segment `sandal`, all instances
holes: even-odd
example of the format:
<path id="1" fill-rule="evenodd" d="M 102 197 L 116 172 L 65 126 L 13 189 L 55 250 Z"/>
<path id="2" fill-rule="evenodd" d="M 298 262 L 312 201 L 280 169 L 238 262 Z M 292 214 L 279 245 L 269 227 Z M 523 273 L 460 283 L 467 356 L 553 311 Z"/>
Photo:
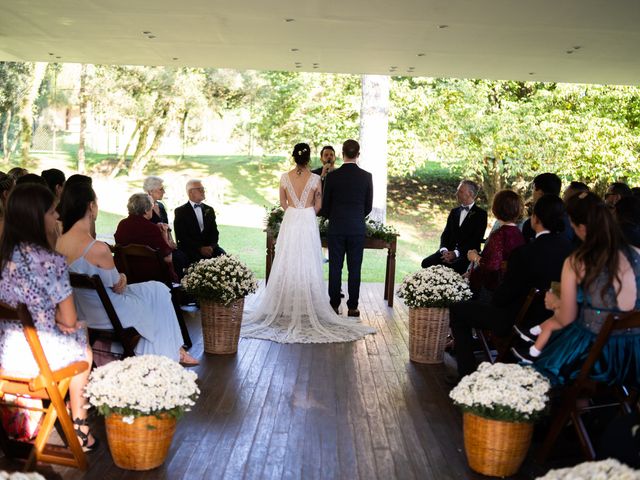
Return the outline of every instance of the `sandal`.
<path id="1" fill-rule="evenodd" d="M 88 419 L 73 418 L 74 428 L 76 435 L 79 439 L 83 452 L 88 453 L 95 451 L 99 445 L 99 440 L 95 437 L 93 437 L 93 443 L 89 446 L 89 432 L 87 433 L 83 432 L 80 428 L 84 426 L 89 427 Z"/>
<path id="2" fill-rule="evenodd" d="M 179 363 L 184 366 L 188 367 L 191 366 L 195 366 L 199 365 L 199 361 L 192 356 L 183 349 L 181 347 L 180 352 L 180 358 Z"/>

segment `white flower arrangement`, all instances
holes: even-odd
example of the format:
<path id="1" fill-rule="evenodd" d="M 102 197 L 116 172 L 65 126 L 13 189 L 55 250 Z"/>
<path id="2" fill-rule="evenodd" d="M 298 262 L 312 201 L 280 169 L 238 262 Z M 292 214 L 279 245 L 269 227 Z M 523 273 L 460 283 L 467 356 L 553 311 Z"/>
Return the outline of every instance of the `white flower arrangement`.
<path id="1" fill-rule="evenodd" d="M 449 267 L 439 265 L 422 269 L 406 277 L 398 289 L 397 294 L 408 307 L 418 308 L 429 307 L 447 307 L 453 304 L 470 299 L 472 294 L 467 281 L 459 274 Z"/>
<path id="2" fill-rule="evenodd" d="M 84 394 L 88 399 L 90 404 L 98 408 L 99 413 L 106 416 L 112 413 L 122 415 L 126 423 L 132 423 L 135 417 L 166 414 L 178 418 L 192 407 L 199 395 L 200 391 L 196 383 L 197 375 L 192 371 L 187 370 L 178 363 L 164 356 L 152 355 L 142 355 L 111 362 L 94 370 L 91 374 Z"/>
<path id="3" fill-rule="evenodd" d="M 0 471 L 0 480 L 47 480 L 43 476 L 38 473 L 34 472 L 28 472 L 30 473 L 22 472 L 15 472 L 11 473 L 4 471 Z"/>
<path id="4" fill-rule="evenodd" d="M 258 287 L 255 275 L 247 266 L 234 256 L 228 255 L 222 255 L 215 258 L 201 260 L 188 268 L 182 280 L 182 285 L 187 293 L 199 298 L 212 300 L 228 305 L 235 300 L 246 296 L 256 291 Z"/>
<path id="5" fill-rule="evenodd" d="M 547 405 L 550 383 L 546 378 L 531 367 L 526 367 L 516 364 L 491 363 L 485 362 L 479 366 L 477 371 L 462 378 L 458 385 L 450 392 L 450 396 L 456 405 L 460 407 L 465 411 L 490 419 L 518 422 L 533 422 L 543 413 Z"/>
<path id="6" fill-rule="evenodd" d="M 607 459 L 602 461 L 592 462 L 584 462 L 573 467 L 550 470 L 546 475 L 537 478 L 540 480 L 640 480 L 640 471 L 631 468 L 614 459 Z"/>

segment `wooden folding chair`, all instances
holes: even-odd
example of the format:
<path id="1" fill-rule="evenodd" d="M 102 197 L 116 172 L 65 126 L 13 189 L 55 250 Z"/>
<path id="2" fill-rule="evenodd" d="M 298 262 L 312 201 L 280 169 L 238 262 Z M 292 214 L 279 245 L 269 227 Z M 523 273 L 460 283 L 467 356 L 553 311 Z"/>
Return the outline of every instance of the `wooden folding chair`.
<path id="1" fill-rule="evenodd" d="M 622 409 L 623 413 L 629 413 L 632 408 L 631 400 L 624 389 L 624 385 L 615 385 L 611 386 L 592 380 L 590 376 L 593 367 L 600 357 L 603 349 L 614 332 L 630 329 L 640 328 L 640 310 L 623 314 L 610 314 L 607 318 L 594 343 L 576 378 L 569 384 L 560 390 L 561 395 L 559 407 L 552 419 L 551 425 L 544 442 L 538 454 L 538 459 L 541 463 L 545 461 L 551 449 L 554 445 L 560 433 L 570 419 L 575 429 L 584 455 L 586 460 L 594 460 L 596 456 L 592 443 L 583 421 L 581 415 L 595 407 L 586 407 L 578 404 L 578 399 L 590 398 L 597 392 L 609 389 L 620 402 L 614 404 Z M 611 402 L 604 406 L 612 406 Z M 632 355 L 636 352 L 628 352 Z"/>
<path id="2" fill-rule="evenodd" d="M 507 355 L 516 338 L 516 334 L 512 331 L 505 337 L 499 337 L 488 330 L 476 329 L 476 335 L 480 341 L 483 352 L 489 361 L 493 364 L 497 362 L 504 362 Z M 524 324 L 531 306 L 535 299 L 540 295 L 541 291 L 536 288 L 532 288 L 527 295 L 516 316 L 514 325 L 520 327 Z"/>
<path id="3" fill-rule="evenodd" d="M 129 357 L 135 355 L 135 348 L 142 337 L 134 327 L 123 328 L 121 322 L 109 297 L 105 287 L 98 275 L 91 276 L 70 272 L 70 280 L 71 286 L 75 289 L 88 289 L 96 292 L 113 327 L 112 330 L 89 328 L 89 339 L 92 346 L 98 339 L 110 342 L 116 341 L 122 345 L 124 351 L 122 355 L 114 354 L 111 352 L 105 352 L 114 356 Z"/>
<path id="4" fill-rule="evenodd" d="M 185 349 L 191 348 L 192 341 L 180 307 L 184 292 L 181 286 L 173 283 L 169 266 L 159 251 L 145 245 L 130 244 L 125 246 L 117 245 L 113 248 L 114 260 L 118 269 L 126 275 L 129 283 L 139 283 L 154 280 L 165 284 L 170 289 L 172 301 L 183 339 Z"/>
<path id="5" fill-rule="evenodd" d="M 21 303 L 16 310 L 0 302 L 0 318 L 4 320 L 21 320 L 25 336 L 40 372 L 35 376 L 30 378 L 15 376 L 0 370 L 0 395 L 4 401 L 5 394 L 41 399 L 49 402 L 48 408 L 27 408 L 44 413 L 38 434 L 32 444 L 9 439 L 7 434 L 0 426 L 0 444 L 8 458 L 26 458 L 25 471 L 31 470 L 38 461 L 52 463 L 79 468 L 84 470 L 88 467 L 86 458 L 75 432 L 64 402 L 72 377 L 88 369 L 89 365 L 84 361 L 75 362 L 63 368 L 52 371 L 46 358 L 31 316 L 25 305 Z M 57 419 L 59 422 L 68 447 L 48 444 L 48 440 Z"/>

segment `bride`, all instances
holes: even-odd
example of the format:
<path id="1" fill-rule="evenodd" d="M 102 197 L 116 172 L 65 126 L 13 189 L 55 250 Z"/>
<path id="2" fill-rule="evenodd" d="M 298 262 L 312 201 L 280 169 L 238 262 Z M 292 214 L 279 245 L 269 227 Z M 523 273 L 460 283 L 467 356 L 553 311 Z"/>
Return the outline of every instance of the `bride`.
<path id="1" fill-rule="evenodd" d="M 310 146 L 301 142 L 294 147 L 293 155 L 296 165 L 294 169 L 282 175 L 280 181 L 280 203 L 285 211 L 277 240 L 275 256 L 268 283 L 253 299 L 253 309 L 247 308 L 242 328 L 242 336 L 271 340 L 282 343 L 327 343 L 353 341 L 371 333 L 375 333 L 375 329 L 337 315 L 331 307 L 323 277 L 321 245 L 316 216 L 321 207 L 322 198 L 320 177 L 309 170 Z"/>

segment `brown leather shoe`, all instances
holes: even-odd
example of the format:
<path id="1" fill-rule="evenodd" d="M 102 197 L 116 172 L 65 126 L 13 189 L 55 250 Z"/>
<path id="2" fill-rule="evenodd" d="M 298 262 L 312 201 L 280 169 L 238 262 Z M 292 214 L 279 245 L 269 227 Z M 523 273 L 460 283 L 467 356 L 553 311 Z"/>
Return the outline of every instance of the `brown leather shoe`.
<path id="1" fill-rule="evenodd" d="M 360 313 L 358 309 L 348 309 L 348 311 L 347 315 L 350 317 L 360 317 Z"/>

